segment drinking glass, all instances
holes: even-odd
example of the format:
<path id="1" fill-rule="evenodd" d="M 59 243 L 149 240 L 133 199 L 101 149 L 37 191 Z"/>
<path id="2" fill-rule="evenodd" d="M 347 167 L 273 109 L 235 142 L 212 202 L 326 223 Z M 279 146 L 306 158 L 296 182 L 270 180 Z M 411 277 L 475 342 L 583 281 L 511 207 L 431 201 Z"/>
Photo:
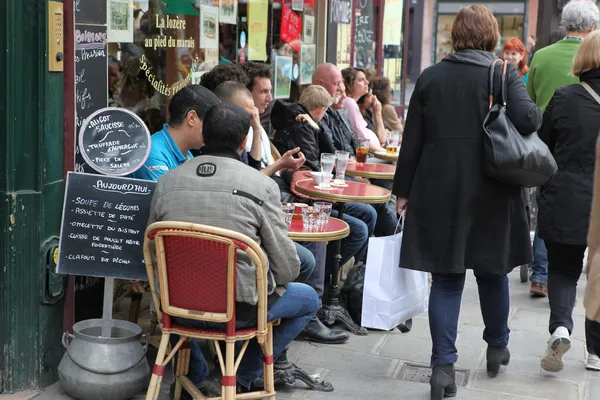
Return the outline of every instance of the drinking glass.
<path id="1" fill-rule="evenodd" d="M 336 151 L 335 155 L 337 156 L 335 166 L 336 172 L 334 184 L 343 185 L 345 184 L 345 174 L 347 167 L 349 159 L 349 152 L 343 151 Z"/>
<path id="2" fill-rule="evenodd" d="M 283 205 L 283 209 L 285 216 L 285 220 L 288 226 L 290 225 L 292 220 L 295 208 L 295 205 L 290 203 L 286 203 L 288 204 Z"/>
<path id="3" fill-rule="evenodd" d="M 311 230 L 317 228 L 318 224 L 318 212 L 312 207 L 307 207 L 302 210 L 303 227 L 306 229 Z"/>
<path id="4" fill-rule="evenodd" d="M 314 208 L 317 212 L 318 215 L 317 222 L 318 225 L 323 226 L 327 224 L 332 210 L 332 204 L 327 202 L 315 202 L 314 204 Z"/>
<path id="5" fill-rule="evenodd" d="M 394 131 L 389 134 L 388 138 L 388 142 L 386 148 L 386 152 L 389 154 L 396 154 L 398 151 L 400 140 L 400 133 L 396 131 Z"/>
<path id="6" fill-rule="evenodd" d="M 321 171 L 323 172 L 323 176 L 322 187 L 330 187 L 330 180 L 336 159 L 336 155 L 332 153 L 323 153 L 321 156 Z"/>
<path id="7" fill-rule="evenodd" d="M 360 141 L 358 146 L 356 149 L 356 160 L 357 164 L 361 165 L 365 163 L 366 163 L 367 157 L 368 152 L 369 142 L 368 140 L 362 140 L 364 141 Z"/>

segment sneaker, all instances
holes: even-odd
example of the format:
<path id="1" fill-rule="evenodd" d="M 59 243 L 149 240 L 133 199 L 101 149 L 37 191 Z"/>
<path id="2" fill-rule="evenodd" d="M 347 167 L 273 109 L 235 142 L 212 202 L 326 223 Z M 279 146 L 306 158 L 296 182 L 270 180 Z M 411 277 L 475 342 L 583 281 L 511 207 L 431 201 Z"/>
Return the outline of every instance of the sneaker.
<path id="1" fill-rule="evenodd" d="M 586 368 L 587 370 L 596 371 L 600 371 L 600 358 L 596 355 L 592 354 L 588 354 L 588 356 L 586 362 Z"/>
<path id="2" fill-rule="evenodd" d="M 552 372 L 560 372 L 564 367 L 563 355 L 571 348 L 571 342 L 568 330 L 564 327 L 558 327 L 551 336 L 548 342 L 548 346 L 544 356 L 541 361 L 541 366 L 545 371 Z"/>

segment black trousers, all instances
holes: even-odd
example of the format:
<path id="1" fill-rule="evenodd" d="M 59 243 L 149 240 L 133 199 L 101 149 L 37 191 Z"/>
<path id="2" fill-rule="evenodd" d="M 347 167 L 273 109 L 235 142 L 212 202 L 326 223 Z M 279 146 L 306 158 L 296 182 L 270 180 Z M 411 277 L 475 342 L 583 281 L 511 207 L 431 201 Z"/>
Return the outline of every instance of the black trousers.
<path id="1" fill-rule="evenodd" d="M 586 249 L 586 245 L 571 245 L 545 241 L 548 255 L 548 294 L 551 311 L 549 325 L 549 330 L 551 334 L 559 327 L 565 327 L 571 335 L 573 331 L 573 319 L 572 314 L 575 303 L 577 284 L 582 272 L 584 255 Z M 587 351 L 592 354 L 598 354 L 594 349 L 593 339 L 590 334 L 589 329 L 591 325 L 586 323 L 586 341 Z"/>
<path id="2" fill-rule="evenodd" d="M 596 355 L 600 354 L 600 323 L 586 319 L 586 342 L 591 340 L 591 344 L 588 344 L 588 352 L 592 354 L 596 354 Z"/>

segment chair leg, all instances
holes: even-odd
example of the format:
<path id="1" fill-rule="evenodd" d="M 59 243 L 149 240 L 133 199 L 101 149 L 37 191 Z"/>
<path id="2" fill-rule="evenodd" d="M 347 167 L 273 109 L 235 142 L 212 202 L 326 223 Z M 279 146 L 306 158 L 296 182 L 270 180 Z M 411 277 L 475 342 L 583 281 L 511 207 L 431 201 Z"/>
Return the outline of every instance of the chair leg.
<path id="1" fill-rule="evenodd" d="M 264 388 L 267 392 L 272 394 L 266 397 L 269 400 L 275 400 L 274 372 L 273 345 L 273 325 L 268 323 L 267 331 L 267 335 L 266 339 L 262 345 L 261 343 L 261 347 L 263 354 L 263 370 Z"/>
<path id="2" fill-rule="evenodd" d="M 179 379 L 182 376 L 186 376 L 189 368 L 190 354 L 190 341 L 186 340 L 179 349 L 178 354 L 176 371 L 175 382 L 174 400 L 180 400 L 181 398 L 183 388 Z"/>
<path id="3" fill-rule="evenodd" d="M 235 341 L 231 341 L 227 340 L 226 343 L 225 366 L 225 372 L 222 378 L 222 400 L 236 400 L 236 390 L 237 384 L 236 380 L 235 363 Z"/>
<path id="4" fill-rule="evenodd" d="M 161 382 L 164 374 L 165 367 L 161 365 L 163 364 L 169 343 L 170 333 L 163 333 L 161 339 L 158 352 L 156 359 L 155 364 L 152 371 L 152 375 L 149 386 L 148 391 L 146 395 L 146 400 L 156 400 L 158 399 Z"/>

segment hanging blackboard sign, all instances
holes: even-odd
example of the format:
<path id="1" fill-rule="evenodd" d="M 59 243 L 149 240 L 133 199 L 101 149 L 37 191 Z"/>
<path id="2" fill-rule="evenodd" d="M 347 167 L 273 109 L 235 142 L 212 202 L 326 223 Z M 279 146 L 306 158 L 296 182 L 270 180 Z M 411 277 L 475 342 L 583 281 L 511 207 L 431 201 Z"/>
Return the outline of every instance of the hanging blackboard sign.
<path id="1" fill-rule="evenodd" d="M 90 24 L 105 25 L 107 22 L 107 13 L 106 9 L 107 1 L 103 0 L 75 0 L 75 24 Z"/>
<path id="2" fill-rule="evenodd" d="M 143 121 L 134 113 L 126 109 L 109 107 L 96 111 L 85 120 L 79 133 L 79 149 L 86 163 L 99 173 L 107 175 L 120 176 L 131 174 L 142 166 L 148 157 L 150 149 L 150 133 Z"/>
<path id="3" fill-rule="evenodd" d="M 143 239 L 149 216 L 149 208 L 156 182 L 128 178 L 104 176 L 69 172 L 67 179 L 62 218 L 57 273 L 66 274 L 135 280 L 147 280 L 143 256 Z"/>
<path id="4" fill-rule="evenodd" d="M 76 132 L 78 132 L 85 120 L 96 111 L 107 106 L 108 100 L 107 49 L 107 38 L 106 27 L 98 26 L 76 25 L 75 30 L 75 41 L 76 45 L 75 58 L 75 92 Z M 75 172 L 95 172 L 92 168 L 86 165 L 77 146 L 77 139 L 75 153 Z"/>
<path id="5" fill-rule="evenodd" d="M 355 25 L 355 66 L 359 68 L 364 68 L 369 69 L 375 67 L 375 54 L 374 43 L 376 38 L 375 33 L 374 7 L 372 1 L 362 0 L 357 0 L 356 6 Z"/>

